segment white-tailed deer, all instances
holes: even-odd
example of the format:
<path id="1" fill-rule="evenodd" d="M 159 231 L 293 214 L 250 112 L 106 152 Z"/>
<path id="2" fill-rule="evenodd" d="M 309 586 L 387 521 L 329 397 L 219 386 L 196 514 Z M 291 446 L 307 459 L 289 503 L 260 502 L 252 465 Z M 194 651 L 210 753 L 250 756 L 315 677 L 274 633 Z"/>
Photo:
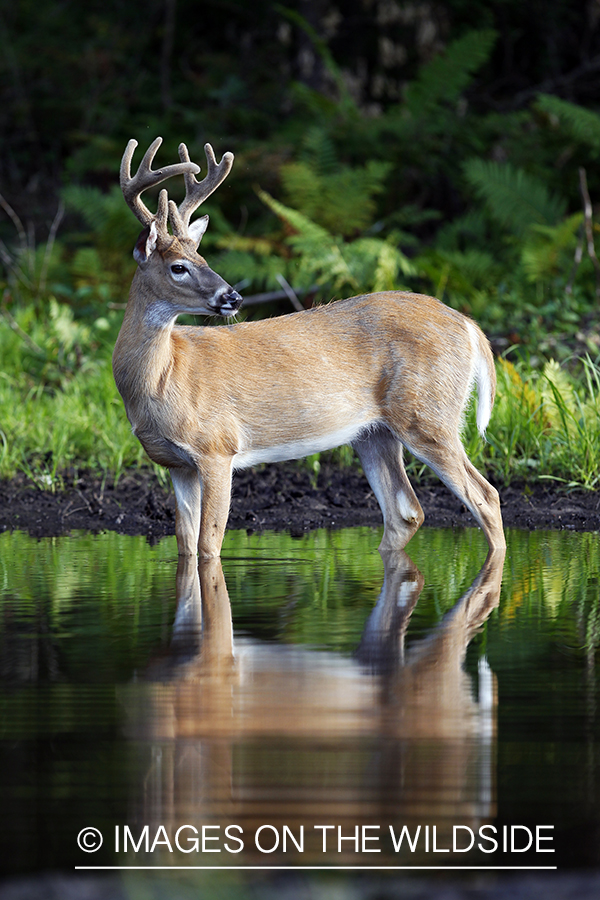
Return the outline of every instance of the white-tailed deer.
<path id="1" fill-rule="evenodd" d="M 473 386 L 478 388 L 477 424 L 482 435 L 489 421 L 495 393 L 495 369 L 489 344 L 477 324 L 431 297 L 406 292 L 384 292 L 359 296 L 272 319 L 223 327 L 176 327 L 177 316 L 184 313 L 234 315 L 243 298 L 212 270 L 196 251 L 209 219 L 207 215 L 190 223 L 191 214 L 220 185 L 231 169 L 234 154 L 226 153 L 218 165 L 210 144 L 205 147 L 209 171 L 200 183 L 184 143 L 179 147 L 180 162 L 158 170 L 150 168 L 162 139 L 157 138 L 146 152 L 135 176 L 131 177 L 131 162 L 137 142 L 130 140 L 123 157 L 120 176 L 124 198 L 144 227 L 133 253 L 138 265 L 113 358 L 114 376 L 134 432 L 152 460 L 170 469 L 177 503 L 176 532 L 179 555 L 219 556 L 229 511 L 232 471 L 259 463 L 298 458 L 347 443 L 354 446 L 384 516 L 383 549 L 402 549 L 423 522 L 424 514 L 404 471 L 403 446 L 428 465 L 468 508 L 485 532 L 490 548 L 505 548 L 498 493 L 469 462 L 459 436 L 464 414 Z M 162 189 L 155 215 L 140 200 L 142 192 L 176 174 L 184 177 L 187 195 L 178 208 Z"/>
<path id="2" fill-rule="evenodd" d="M 160 823 L 172 832 L 183 822 L 242 823 L 246 831 L 267 821 L 281 831 L 288 825 L 329 822 L 351 835 L 357 822 L 377 824 L 387 832 L 387 822 L 420 823 L 436 822 L 441 847 L 451 846 L 453 822 L 474 829 L 496 815 L 497 690 L 495 677 L 485 659 L 480 660 L 478 686 L 464 667 L 468 645 L 499 603 L 505 551 L 491 552 L 474 581 L 435 627 L 405 647 L 405 632 L 423 586 L 422 574 L 403 551 L 382 554 L 385 574 L 380 597 L 365 626 L 357 658 L 348 658 L 336 652 L 234 634 L 229 596 L 220 560 L 179 559 L 177 574 L 177 609 L 171 644 L 129 685 L 119 688 L 119 701 L 126 713 L 126 734 L 135 742 L 137 757 L 149 761 L 139 777 L 138 802 L 130 811 L 134 823 L 146 822 L 154 832 Z M 311 824 L 307 829 L 306 863 L 324 858 Z M 428 862 L 422 846 L 410 862 Z M 349 862 L 350 842 L 338 859 Z M 360 859 L 352 850 L 353 865 Z"/>

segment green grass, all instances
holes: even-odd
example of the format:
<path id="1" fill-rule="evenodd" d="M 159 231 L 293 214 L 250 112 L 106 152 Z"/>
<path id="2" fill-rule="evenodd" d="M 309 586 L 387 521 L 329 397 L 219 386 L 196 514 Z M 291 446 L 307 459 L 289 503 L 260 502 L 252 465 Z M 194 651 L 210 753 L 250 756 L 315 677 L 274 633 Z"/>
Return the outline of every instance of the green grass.
<path id="1" fill-rule="evenodd" d="M 125 468 L 140 466 L 146 461 L 144 452 L 132 433 L 113 381 L 110 365 L 107 360 L 97 371 L 82 373 L 69 380 L 61 390 L 50 392 L 42 387 L 31 388 L 4 374 L 0 378 L 1 441 L 0 456 L 0 477 L 10 477 L 22 470 L 40 486 L 53 487 L 60 486 L 61 473 L 68 469 L 89 469 L 117 479 Z"/>
<path id="2" fill-rule="evenodd" d="M 534 369 L 526 363 L 516 366 L 504 360 L 498 362 L 498 394 L 488 433 L 488 444 L 482 448 L 479 462 L 502 483 L 518 480 L 531 481 L 539 479 L 551 480 L 567 487 L 594 489 L 600 485 L 600 365 L 587 357 L 571 361 L 570 366 L 560 366 L 551 359 L 540 369 Z"/>
<path id="3" fill-rule="evenodd" d="M 50 305 L 46 322 L 42 324 L 29 307 L 17 314 L 0 316 L 0 357 L 2 364 L 0 375 L 0 477 L 9 478 L 22 471 L 40 486 L 55 489 L 61 486 L 63 472 L 86 469 L 113 480 L 118 478 L 126 468 L 148 464 L 144 452 L 132 433 L 112 377 L 111 354 L 117 324 L 99 320 L 90 327 L 74 321 L 67 306 Z"/>
<path id="4" fill-rule="evenodd" d="M 119 323 L 119 315 L 84 325 L 74 320 L 69 308 L 52 301 L 45 318 L 27 308 L 17 314 L 0 316 L 0 477 L 9 478 L 22 471 L 42 488 L 59 489 L 64 473 L 87 469 L 113 482 L 126 470 L 151 465 L 131 430 L 112 377 L 111 354 Z M 547 479 L 566 487 L 598 488 L 600 484 L 600 362 L 587 357 L 562 364 L 549 360 L 539 369 L 524 361 L 517 364 L 498 359 L 498 395 L 485 443 L 478 436 L 471 413 L 468 418 L 463 439 L 473 463 L 500 484 Z M 333 458 L 342 466 L 353 461 L 348 448 L 333 452 Z M 428 471 L 414 460 L 409 462 L 410 475 L 417 480 Z M 320 460 L 317 454 L 305 463 L 317 478 Z"/>

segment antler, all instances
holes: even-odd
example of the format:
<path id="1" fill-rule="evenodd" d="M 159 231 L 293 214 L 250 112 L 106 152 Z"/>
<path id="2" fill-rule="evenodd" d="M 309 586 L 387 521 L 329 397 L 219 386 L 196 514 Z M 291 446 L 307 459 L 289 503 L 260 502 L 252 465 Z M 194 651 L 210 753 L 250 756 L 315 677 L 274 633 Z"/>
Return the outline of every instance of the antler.
<path id="1" fill-rule="evenodd" d="M 152 170 L 151 166 L 158 149 L 162 143 L 162 137 L 157 137 L 147 150 L 141 162 L 135 175 L 131 177 L 131 161 L 138 143 L 135 139 L 130 140 L 123 155 L 120 170 L 120 184 L 125 200 L 140 222 L 145 226 L 151 225 L 151 221 L 156 220 L 160 232 L 162 226 L 166 232 L 166 217 L 167 209 L 164 196 L 159 206 L 159 212 L 156 216 L 152 214 L 141 200 L 141 194 L 149 188 L 175 175 L 184 175 L 187 184 L 187 178 L 195 180 L 194 173 L 200 172 L 200 167 L 189 160 L 189 154 L 185 158 L 180 154 L 181 162 L 156 170 Z"/>
<path id="2" fill-rule="evenodd" d="M 185 238 L 187 234 L 191 217 L 194 211 L 215 191 L 228 175 L 233 165 L 234 155 L 229 151 L 224 154 L 221 160 L 218 164 L 211 143 L 206 143 L 204 147 L 207 161 L 207 174 L 201 182 L 196 181 L 195 174 L 200 171 L 199 167 L 191 165 L 188 149 L 183 142 L 179 146 L 179 154 L 182 165 L 190 166 L 184 173 L 186 196 L 178 208 L 173 201 L 169 202 L 169 211 L 174 233 Z"/>

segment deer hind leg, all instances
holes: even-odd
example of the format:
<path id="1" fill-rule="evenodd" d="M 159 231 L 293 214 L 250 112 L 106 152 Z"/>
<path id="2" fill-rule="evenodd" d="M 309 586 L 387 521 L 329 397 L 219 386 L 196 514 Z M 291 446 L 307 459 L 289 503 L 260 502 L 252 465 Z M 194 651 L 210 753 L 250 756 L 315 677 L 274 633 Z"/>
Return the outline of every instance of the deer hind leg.
<path id="1" fill-rule="evenodd" d="M 176 499 L 176 535 L 179 557 L 188 557 L 196 555 L 200 528 L 201 493 L 199 477 L 197 470 L 190 468 L 172 468 L 170 472 Z"/>
<path id="2" fill-rule="evenodd" d="M 499 496 L 495 488 L 477 471 L 468 458 L 458 435 L 454 437 L 438 434 L 434 438 L 421 436 L 415 440 L 413 435 L 405 444 L 416 457 L 427 464 L 471 512 L 484 532 L 491 550 L 504 549 L 506 544 L 503 528 Z"/>
<path id="3" fill-rule="evenodd" d="M 406 474 L 403 461 L 403 446 L 399 439 L 384 426 L 380 426 L 376 431 L 369 432 L 352 444 L 360 459 L 364 472 L 381 508 L 384 521 L 384 532 L 380 547 L 380 553 L 403 549 L 422 523 L 424 515 L 419 502 Z"/>
<path id="4" fill-rule="evenodd" d="M 395 672 L 404 662 L 404 638 L 413 611 L 423 588 L 424 580 L 420 571 L 404 551 L 381 552 L 384 568 L 384 581 L 380 595 L 365 625 L 362 637 L 355 656 L 363 665 L 368 665 L 372 672 L 382 675 Z"/>

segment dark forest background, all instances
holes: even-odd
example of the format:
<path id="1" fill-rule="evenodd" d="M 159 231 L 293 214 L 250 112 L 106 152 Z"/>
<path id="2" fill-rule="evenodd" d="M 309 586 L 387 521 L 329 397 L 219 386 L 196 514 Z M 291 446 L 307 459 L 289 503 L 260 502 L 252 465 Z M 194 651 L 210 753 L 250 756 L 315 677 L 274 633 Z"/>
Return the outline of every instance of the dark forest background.
<path id="1" fill-rule="evenodd" d="M 136 137 L 143 150 L 158 133 L 166 139 L 157 163 L 175 161 L 178 142 L 184 139 L 198 163 L 204 164 L 203 143 L 209 139 L 219 155 L 231 149 L 237 158 L 229 180 L 206 205 L 213 221 L 203 245 L 212 265 L 250 297 L 262 292 L 285 296 L 282 283 L 290 284 L 304 304 L 365 290 L 402 286 L 433 293 L 475 316 L 506 345 L 531 341 L 559 353 L 550 331 L 594 341 L 587 328 L 595 314 L 599 268 L 593 247 L 593 204 L 600 200 L 600 2 L 557 0 L 298 0 L 280 4 L 264 0 L 102 0 L 21 0 L 0 12 L 0 169 L 3 308 L 53 296 L 82 316 L 123 303 L 132 269 L 130 252 L 138 227 L 116 188 L 119 160 L 129 138 Z"/>

